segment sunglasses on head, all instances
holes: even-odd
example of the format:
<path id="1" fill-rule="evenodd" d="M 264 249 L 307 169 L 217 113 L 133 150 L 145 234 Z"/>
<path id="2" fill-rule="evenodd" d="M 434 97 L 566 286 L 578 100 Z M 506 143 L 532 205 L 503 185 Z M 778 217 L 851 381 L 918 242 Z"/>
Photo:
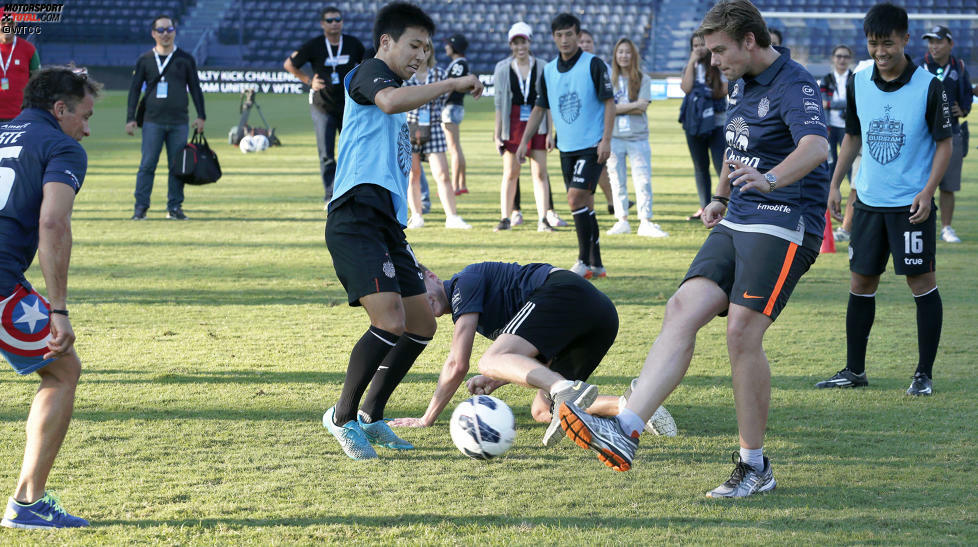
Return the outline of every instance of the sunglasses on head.
<path id="1" fill-rule="evenodd" d="M 171 26 L 169 27 L 158 27 L 154 28 L 154 31 L 160 34 L 171 33 L 175 32 L 175 27 Z"/>
<path id="2" fill-rule="evenodd" d="M 335 23 L 342 22 L 342 17 L 326 17 L 328 18 L 323 18 L 323 21 L 327 23 Z"/>

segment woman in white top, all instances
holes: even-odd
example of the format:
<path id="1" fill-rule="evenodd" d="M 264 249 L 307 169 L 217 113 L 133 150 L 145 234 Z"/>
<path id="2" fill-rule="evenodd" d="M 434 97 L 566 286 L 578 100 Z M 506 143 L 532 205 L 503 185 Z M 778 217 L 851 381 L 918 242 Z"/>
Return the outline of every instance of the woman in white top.
<path id="1" fill-rule="evenodd" d="M 427 159 L 438 188 L 438 195 L 446 215 L 445 227 L 452 229 L 470 229 L 471 225 L 467 224 L 457 213 L 455 195 L 449 175 L 446 153 L 447 147 L 446 138 L 439 118 L 447 97 L 447 93 L 406 114 L 409 126 L 427 134 L 425 142 L 419 144 L 418 135 L 412 133 L 412 167 L 409 179 L 409 207 L 412 213 L 406 228 L 413 229 L 424 226 L 420 185 L 422 169 L 421 162 Z M 429 84 L 445 79 L 447 73 L 436 65 L 433 49 L 429 43 L 427 59 L 404 85 L 409 86 Z"/>
<path id="2" fill-rule="evenodd" d="M 495 116 L 494 142 L 503 159 L 503 172 L 500 199 L 502 217 L 494 231 L 507 230 L 511 228 L 515 196 L 521 168 L 515 153 L 522 139 L 526 124 L 541 87 L 545 62 L 533 56 L 530 51 L 531 29 L 526 23 L 518 22 L 511 27 L 508 34 L 512 55 L 496 64 L 494 72 L 494 94 Z M 530 143 L 528 154 L 530 162 L 538 220 L 538 231 L 553 231 L 547 217 L 547 212 L 551 207 L 546 176 L 546 155 L 553 147 L 551 123 L 548 112 Z"/>
<path id="3" fill-rule="evenodd" d="M 616 116 L 611 145 L 611 154 L 607 162 L 607 168 L 613 193 L 614 211 L 618 220 L 607 234 L 630 234 L 630 225 L 627 219 L 629 198 L 628 196 L 626 158 L 631 162 L 632 180 L 637 196 L 637 212 L 641 222 L 637 234 L 649 237 L 668 237 L 667 233 L 652 221 L 651 157 L 648 122 L 646 111 L 651 100 L 651 79 L 640 71 L 641 60 L 636 46 L 630 39 L 622 38 L 615 44 L 611 75 L 611 80 L 615 90 Z"/>

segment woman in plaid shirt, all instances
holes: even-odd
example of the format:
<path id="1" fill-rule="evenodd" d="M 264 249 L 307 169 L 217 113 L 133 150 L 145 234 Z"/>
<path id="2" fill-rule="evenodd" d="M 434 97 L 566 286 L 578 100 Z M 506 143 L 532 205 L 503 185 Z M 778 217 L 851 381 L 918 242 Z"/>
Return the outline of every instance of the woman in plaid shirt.
<path id="1" fill-rule="evenodd" d="M 431 167 L 432 176 L 437 183 L 439 199 L 446 214 L 445 227 L 451 229 L 470 229 L 471 225 L 467 224 L 457 213 L 454 190 L 451 183 L 446 155 L 447 143 L 444 132 L 440 123 L 440 114 L 446 102 L 447 94 L 438 97 L 418 109 L 408 112 L 407 119 L 412 131 L 412 168 L 409 180 L 409 206 L 412 213 L 406 228 L 413 229 L 424 226 L 420 192 L 421 162 L 427 160 Z M 429 43 L 427 60 L 409 80 L 405 81 L 404 86 L 431 84 L 447 78 L 445 70 L 436 66 L 433 49 Z M 427 140 L 419 145 L 418 133 L 427 133 Z"/>

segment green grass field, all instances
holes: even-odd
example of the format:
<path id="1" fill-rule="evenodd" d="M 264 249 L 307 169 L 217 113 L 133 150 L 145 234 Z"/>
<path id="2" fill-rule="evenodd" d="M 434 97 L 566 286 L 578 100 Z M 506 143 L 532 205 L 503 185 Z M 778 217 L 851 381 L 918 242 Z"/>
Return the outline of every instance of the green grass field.
<path id="1" fill-rule="evenodd" d="M 531 421 L 531 391 L 509 385 L 496 392 L 517 414 L 517 443 L 500 461 L 480 462 L 462 457 L 449 438 L 446 413 L 435 427 L 402 432 L 418 449 L 404 454 L 383 450 L 379 461 L 358 464 L 348 459 L 321 426 L 321 414 L 338 398 L 350 350 L 368 324 L 363 310 L 348 307 L 323 240 L 325 218 L 307 102 L 300 96 L 259 98 L 286 146 L 246 157 L 226 144 L 226 130 L 237 121 L 237 96 L 207 96 L 208 134 L 221 159 L 225 177 L 214 186 L 186 189 L 187 222 L 165 221 L 165 169 L 159 169 L 149 221 L 129 222 L 140 140 L 123 134 L 125 95 L 110 93 L 97 104 L 87 148 L 90 170 L 76 203 L 69 303 L 84 369 L 71 428 L 49 483 L 70 511 L 93 521 L 91 529 L 38 534 L 0 529 L 0 544 L 44 543 L 287 544 L 342 543 L 566 544 L 727 543 L 813 544 L 978 543 L 975 341 L 977 295 L 973 275 L 978 247 L 978 150 L 966 158 L 964 189 L 959 194 L 955 226 L 965 243 L 938 246 L 938 277 L 946 315 L 932 398 L 911 399 L 904 395 L 916 363 L 915 308 L 904 280 L 888 273 L 881 284 L 868 364 L 871 387 L 857 391 L 817 391 L 811 386 L 844 366 L 848 278 L 845 245 L 836 254 L 820 256 L 765 339 L 773 374 L 773 397 L 766 448 L 776 469 L 777 491 L 738 503 L 708 500 L 703 494 L 727 478 L 737 438 L 722 319 L 703 329 L 689 374 L 666 404 L 679 424 L 678 438 L 645 437 L 632 472 L 615 473 L 566 440 L 553 451 L 539 445 L 545 427 Z M 684 218 L 697 208 L 692 168 L 677 117 L 678 101 L 655 102 L 650 110 L 655 218 L 672 237 L 660 241 L 621 235 L 601 238 L 610 278 L 597 282 L 617 305 L 622 320 L 618 341 L 592 378 L 605 394 L 620 394 L 638 371 L 661 323 L 665 304 L 708 232 Z M 463 134 L 471 194 L 460 199 L 460 212 L 475 228 L 467 232 L 444 230 L 438 201 L 425 228 L 408 233 L 419 258 L 443 276 L 483 260 L 542 261 L 569 268 L 577 255 L 574 230 L 539 235 L 531 222 L 508 233 L 494 233 L 501 162 L 491 145 L 491 100 L 469 103 Z M 37 382 L 8 371 L 0 377 L 0 484 L 11 492 L 18 476 L 27 410 Z M 388 405 L 388 418 L 423 414 L 448 351 L 451 319 L 441 318 L 438 334 Z M 569 219 L 556 157 L 549 156 L 557 208 Z M 42 290 L 44 281 L 36 264 L 27 275 Z M 599 216 L 603 231 L 611 226 L 612 216 Z M 475 357 L 488 345 L 478 340 Z"/>

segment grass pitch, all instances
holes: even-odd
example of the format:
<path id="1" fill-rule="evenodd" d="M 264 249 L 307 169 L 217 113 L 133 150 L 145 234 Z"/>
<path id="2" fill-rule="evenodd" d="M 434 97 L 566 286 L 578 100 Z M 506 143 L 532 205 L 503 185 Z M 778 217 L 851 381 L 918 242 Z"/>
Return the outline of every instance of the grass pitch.
<path id="1" fill-rule="evenodd" d="M 285 146 L 246 156 L 225 144 L 226 130 L 237 121 L 236 96 L 207 95 L 208 132 L 225 172 L 217 185 L 186 188 L 187 222 L 165 221 L 165 167 L 160 167 L 148 221 L 129 222 L 140 141 L 124 134 L 125 95 L 112 92 L 98 103 L 88 140 L 89 172 L 75 207 L 69 305 L 84 369 L 72 425 L 49 482 L 70 511 L 93 521 L 90 530 L 45 533 L 0 530 L 0 543 L 311 544 L 315 543 L 600 544 L 691 543 L 978 543 L 974 470 L 977 457 L 973 331 L 978 323 L 973 273 L 978 247 L 978 150 L 966 159 L 955 224 L 964 244 L 938 244 L 938 277 L 945 310 L 944 332 L 935 370 L 935 396 L 915 400 L 903 395 L 916 364 L 915 308 L 904 280 L 884 274 L 868 359 L 869 388 L 856 391 L 815 391 L 813 384 L 845 366 L 844 318 L 848 284 L 846 251 L 820 256 L 765 339 L 773 374 L 773 397 L 766 448 L 775 468 L 779 489 L 770 494 L 736 502 L 708 500 L 703 494 L 727 478 L 737 441 L 722 318 L 703 329 L 688 377 L 666 403 L 681 429 L 677 438 L 644 437 L 633 471 L 616 474 L 567 440 L 552 451 L 539 445 L 545 428 L 529 418 L 530 391 L 508 385 L 497 392 L 517 414 L 517 443 L 500 461 L 480 462 L 461 457 L 448 436 L 448 412 L 466 395 L 460 392 L 435 428 L 400 432 L 418 448 L 405 454 L 382 450 L 379 462 L 352 463 L 321 426 L 321 414 L 338 398 L 350 349 L 368 324 L 364 312 L 347 306 L 323 240 L 324 221 L 314 139 L 304 96 L 259 97 L 266 116 L 277 127 Z M 692 169 L 677 116 L 679 102 L 667 100 L 650 107 L 655 219 L 672 237 L 603 236 L 601 243 L 610 278 L 597 282 L 616 304 L 622 319 L 618 340 L 592 379 L 605 394 L 620 394 L 638 371 L 661 323 L 664 306 L 708 232 L 685 218 L 697 208 Z M 491 100 L 469 103 L 462 129 L 471 193 L 458 201 L 473 231 L 445 231 L 437 199 L 427 226 L 408 235 L 420 258 L 443 277 L 480 260 L 544 261 L 568 268 L 577 256 L 574 230 L 539 235 L 532 222 L 506 233 L 495 233 L 501 163 L 491 143 Z M 26 412 L 37 382 L 10 372 L 0 375 L 0 483 L 12 491 L 22 455 Z M 437 336 L 391 400 L 387 417 L 423 414 L 448 351 L 451 319 L 442 318 Z M 548 161 L 558 209 L 569 220 L 556 153 Z M 533 210 L 528 174 L 523 180 L 526 211 Z M 43 279 L 36 265 L 27 276 L 43 291 Z M 601 229 L 611 228 L 612 216 L 600 215 Z M 475 357 L 488 345 L 478 340 Z"/>

